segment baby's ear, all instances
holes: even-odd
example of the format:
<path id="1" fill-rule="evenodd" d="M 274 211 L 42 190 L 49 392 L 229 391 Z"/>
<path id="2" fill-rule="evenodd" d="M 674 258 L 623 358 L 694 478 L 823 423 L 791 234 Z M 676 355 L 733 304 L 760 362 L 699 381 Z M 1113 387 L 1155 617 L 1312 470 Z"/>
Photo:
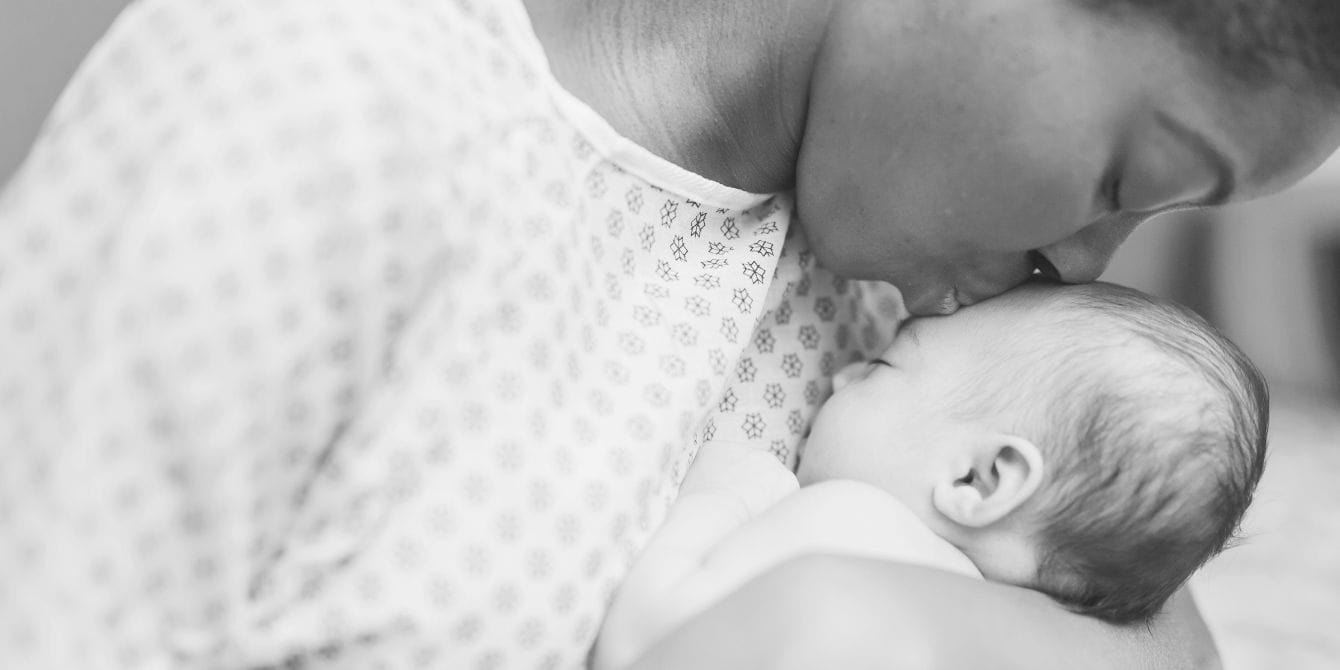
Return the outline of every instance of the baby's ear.
<path id="1" fill-rule="evenodd" d="M 933 506 L 943 515 L 957 524 L 973 528 L 983 528 L 999 521 L 1018 508 L 1036 492 L 1042 480 L 1044 464 L 1040 450 L 1030 441 L 1014 435 L 991 435 L 982 437 L 979 442 L 964 448 L 965 459 L 956 472 L 935 484 L 932 494 Z"/>

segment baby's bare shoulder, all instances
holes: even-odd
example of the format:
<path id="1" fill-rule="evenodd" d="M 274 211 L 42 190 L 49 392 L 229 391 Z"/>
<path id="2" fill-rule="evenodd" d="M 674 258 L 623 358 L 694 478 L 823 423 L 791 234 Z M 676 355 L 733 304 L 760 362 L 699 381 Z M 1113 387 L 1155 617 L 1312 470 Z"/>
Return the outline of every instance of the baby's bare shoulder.
<path id="1" fill-rule="evenodd" d="M 768 535 L 771 540 L 788 544 L 793 555 L 812 554 L 835 554 L 920 564 L 975 576 L 981 575 L 963 553 L 930 529 L 906 504 L 878 487 L 854 480 L 831 480 L 806 486 L 783 500 L 742 531 Z"/>

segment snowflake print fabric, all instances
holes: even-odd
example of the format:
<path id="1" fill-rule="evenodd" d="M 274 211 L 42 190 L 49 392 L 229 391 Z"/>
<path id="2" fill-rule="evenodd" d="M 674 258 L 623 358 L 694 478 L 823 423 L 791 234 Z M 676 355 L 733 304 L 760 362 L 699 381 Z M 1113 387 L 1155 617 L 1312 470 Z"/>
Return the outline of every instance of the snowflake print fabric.
<path id="1" fill-rule="evenodd" d="M 25 165 L 0 195 L 0 585 L 0 668 L 387 667 L 580 668 L 610 593 L 663 514 L 702 439 L 745 440 L 792 463 L 834 365 L 862 352 L 863 319 L 871 344 L 888 333 L 871 292 L 825 274 L 805 251 L 786 196 L 751 195 L 702 180 L 632 146 L 553 83 L 521 3 L 459 0 L 230 2 L 146 0 L 130 7 L 80 68 Z"/>

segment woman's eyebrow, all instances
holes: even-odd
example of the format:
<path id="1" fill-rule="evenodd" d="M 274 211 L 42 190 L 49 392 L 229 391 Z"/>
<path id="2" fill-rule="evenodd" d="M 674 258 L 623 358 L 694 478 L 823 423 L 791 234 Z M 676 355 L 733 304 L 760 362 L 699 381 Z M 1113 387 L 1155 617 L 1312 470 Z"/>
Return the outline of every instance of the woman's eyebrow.
<path id="1" fill-rule="evenodd" d="M 1203 200 L 1197 204 L 1204 206 L 1217 206 L 1225 203 L 1231 197 L 1236 185 L 1236 180 L 1232 166 L 1223 152 L 1208 139 L 1204 134 L 1162 110 L 1155 110 L 1155 120 L 1169 132 L 1191 145 L 1200 153 L 1209 158 L 1217 174 L 1217 181 L 1214 190 Z"/>

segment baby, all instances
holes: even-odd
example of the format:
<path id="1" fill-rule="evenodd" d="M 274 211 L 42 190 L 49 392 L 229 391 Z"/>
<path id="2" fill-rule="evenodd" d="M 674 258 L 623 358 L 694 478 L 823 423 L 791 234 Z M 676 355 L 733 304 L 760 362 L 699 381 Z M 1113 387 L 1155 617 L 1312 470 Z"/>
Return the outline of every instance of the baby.
<path id="1" fill-rule="evenodd" d="M 593 656 L 597 669 L 627 666 L 667 633 L 768 568 L 805 553 L 832 553 L 917 563 L 1035 589 L 1080 612 L 1116 623 L 1138 622 L 1153 616 L 1199 565 L 1224 548 L 1244 513 L 1263 468 L 1268 407 L 1266 384 L 1241 352 L 1189 309 L 1111 284 L 1067 285 L 1035 282 L 951 316 L 909 320 L 881 358 L 845 367 L 834 379 L 835 394 L 818 413 L 795 476 L 768 454 L 738 444 L 705 444 L 663 526 L 634 565 L 611 605 Z"/>

